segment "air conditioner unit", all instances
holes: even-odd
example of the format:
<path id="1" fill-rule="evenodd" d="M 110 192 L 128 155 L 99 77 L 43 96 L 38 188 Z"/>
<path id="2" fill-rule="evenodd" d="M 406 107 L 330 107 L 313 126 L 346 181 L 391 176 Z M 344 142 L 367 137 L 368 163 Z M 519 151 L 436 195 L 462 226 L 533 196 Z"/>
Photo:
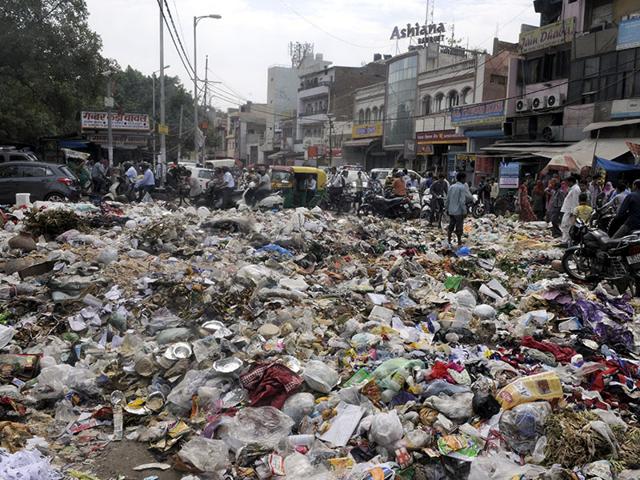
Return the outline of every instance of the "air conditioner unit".
<path id="1" fill-rule="evenodd" d="M 564 134 L 564 126 L 548 126 L 543 128 L 541 134 L 543 139 L 548 142 L 560 140 L 563 140 Z"/>
<path id="2" fill-rule="evenodd" d="M 531 105 L 533 110 L 540 110 L 546 108 L 546 97 L 542 96 L 536 96 L 538 97 L 533 97 L 531 101 Z"/>
<path id="3" fill-rule="evenodd" d="M 516 111 L 519 112 L 523 112 L 531 110 L 531 99 L 527 98 L 522 98 L 516 101 Z"/>
<path id="4" fill-rule="evenodd" d="M 547 108 L 554 108 L 563 105 L 565 101 L 565 96 L 562 94 L 554 94 L 546 97 L 546 100 Z"/>

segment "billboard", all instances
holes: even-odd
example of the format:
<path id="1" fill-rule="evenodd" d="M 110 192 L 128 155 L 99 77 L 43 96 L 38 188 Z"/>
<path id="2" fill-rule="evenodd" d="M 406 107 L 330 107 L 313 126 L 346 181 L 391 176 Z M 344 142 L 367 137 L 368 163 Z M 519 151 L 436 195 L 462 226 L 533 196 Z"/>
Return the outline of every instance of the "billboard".
<path id="1" fill-rule="evenodd" d="M 112 130 L 142 131 L 146 132 L 150 131 L 150 122 L 149 115 L 145 114 L 127 113 L 123 113 L 112 112 L 111 115 Z M 108 127 L 108 121 L 107 112 L 81 111 L 81 130 L 106 130 Z"/>
<path id="2" fill-rule="evenodd" d="M 504 100 L 489 102 L 465 106 L 453 109 L 451 116 L 451 123 L 460 126 L 500 123 L 504 122 L 505 112 Z"/>
<path id="3" fill-rule="evenodd" d="M 571 17 L 533 30 L 521 33 L 519 40 L 519 46 L 521 53 L 527 53 L 538 50 L 544 49 L 548 47 L 559 45 L 572 41 L 575 30 L 575 18 Z"/>
<path id="4" fill-rule="evenodd" d="M 617 50 L 621 50 L 626 49 L 640 47 L 640 16 L 620 21 L 618 29 Z"/>
<path id="5" fill-rule="evenodd" d="M 516 189 L 519 187 L 520 163 L 518 162 L 504 163 L 504 162 L 500 164 L 499 177 L 499 187 L 506 189 Z"/>
<path id="6" fill-rule="evenodd" d="M 354 125 L 352 128 L 352 139 L 357 139 L 375 137 L 379 137 L 383 135 L 382 122 L 374 122 L 376 123 L 360 124 Z"/>

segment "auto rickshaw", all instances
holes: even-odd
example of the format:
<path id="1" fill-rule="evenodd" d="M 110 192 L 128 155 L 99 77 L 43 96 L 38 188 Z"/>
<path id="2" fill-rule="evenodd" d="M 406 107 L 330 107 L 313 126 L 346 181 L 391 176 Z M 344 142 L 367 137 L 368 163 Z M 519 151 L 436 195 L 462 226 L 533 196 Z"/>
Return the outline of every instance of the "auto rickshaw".
<path id="1" fill-rule="evenodd" d="M 284 199 L 284 208 L 293 208 L 304 206 L 312 208 L 317 205 L 325 190 L 327 181 L 326 173 L 320 169 L 314 167 L 292 166 L 275 166 L 271 168 L 272 190 L 282 192 Z M 308 190 L 308 180 L 313 177 L 316 181 L 316 187 L 314 191 Z"/>

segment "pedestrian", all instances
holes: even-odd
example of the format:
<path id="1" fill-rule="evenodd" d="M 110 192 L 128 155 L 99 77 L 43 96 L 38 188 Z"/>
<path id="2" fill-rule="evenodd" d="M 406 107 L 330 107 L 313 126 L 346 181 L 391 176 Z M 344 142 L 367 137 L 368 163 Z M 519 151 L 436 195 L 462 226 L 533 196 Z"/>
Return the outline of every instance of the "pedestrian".
<path id="1" fill-rule="evenodd" d="M 541 180 L 538 180 L 535 185 L 531 196 L 532 198 L 532 209 L 538 220 L 544 220 L 545 212 L 545 191 L 543 183 Z"/>
<path id="2" fill-rule="evenodd" d="M 102 195 L 106 189 L 107 173 L 108 160 L 103 159 L 95 162 L 92 168 L 91 172 L 91 176 L 93 187 L 93 191 L 98 195 Z"/>
<path id="3" fill-rule="evenodd" d="M 545 195 L 545 220 L 550 223 L 550 214 L 552 199 L 559 183 L 553 177 L 549 179 L 547 186 L 544 191 Z"/>
<path id="4" fill-rule="evenodd" d="M 125 174 L 128 180 L 133 183 L 138 175 L 138 173 L 136 169 L 133 164 L 126 164 L 125 166 L 126 170 Z"/>
<path id="5" fill-rule="evenodd" d="M 226 209 L 231 207 L 231 200 L 232 194 L 235 189 L 235 180 L 229 168 L 227 167 L 223 167 L 223 177 L 222 198 L 223 196 L 222 208 Z"/>
<path id="6" fill-rule="evenodd" d="M 405 167 L 402 171 L 403 176 L 402 177 L 403 181 L 405 182 L 406 188 L 410 188 L 411 184 L 411 179 L 407 169 Z"/>
<path id="7" fill-rule="evenodd" d="M 185 181 L 189 188 L 189 197 L 194 198 L 200 196 L 203 192 L 203 190 L 198 179 L 193 176 L 190 169 L 186 174 Z"/>
<path id="8" fill-rule="evenodd" d="M 138 192 L 138 202 L 142 201 L 146 193 L 151 193 L 155 187 L 155 177 L 151 169 L 149 164 L 143 163 L 140 170 L 143 170 L 143 177 L 135 183 L 135 188 Z"/>
<path id="9" fill-rule="evenodd" d="M 626 184 L 621 182 L 616 186 L 615 192 L 613 193 L 609 202 L 607 205 L 612 205 L 616 213 L 618 212 L 627 195 L 631 193 Z"/>
<path id="10" fill-rule="evenodd" d="M 306 205 L 310 205 L 314 198 L 316 194 L 317 186 L 317 182 L 315 174 L 311 174 L 307 177 L 306 184 Z"/>
<path id="11" fill-rule="evenodd" d="M 354 200 L 356 212 L 362 202 L 364 185 L 363 182 L 362 172 L 358 171 L 356 176 L 355 183 L 355 195 Z"/>
<path id="12" fill-rule="evenodd" d="M 520 186 L 518 190 L 518 196 L 517 200 L 519 205 L 519 217 L 520 221 L 525 222 L 530 222 L 536 220 L 536 216 L 533 211 L 529 197 L 527 185 L 524 181 Z"/>
<path id="13" fill-rule="evenodd" d="M 567 179 L 569 190 L 564 200 L 561 208 L 561 212 L 563 215 L 560 228 L 562 233 L 562 245 L 567 247 L 570 239 L 570 230 L 575 222 L 575 218 L 573 214 L 574 209 L 579 205 L 579 198 L 581 191 L 580 187 L 577 182 L 577 177 L 572 176 Z"/>
<path id="14" fill-rule="evenodd" d="M 552 195 L 549 209 L 548 220 L 552 225 L 552 236 L 556 238 L 563 236 L 560 227 L 562 216 L 561 209 L 568 190 L 568 185 L 566 181 L 558 182 L 554 180 L 553 185 L 554 190 Z"/>
<path id="15" fill-rule="evenodd" d="M 496 181 L 495 178 L 491 178 L 489 184 L 490 182 L 490 211 L 495 214 L 495 207 L 500 191 L 499 182 Z"/>
<path id="16" fill-rule="evenodd" d="M 593 207 L 588 203 L 588 196 L 584 193 L 579 194 L 579 205 L 574 209 L 573 214 L 575 218 L 580 220 L 584 223 L 588 223 L 590 217 L 593 211 Z"/>
<path id="17" fill-rule="evenodd" d="M 444 209 L 444 202 L 449 188 L 444 174 L 440 174 L 437 180 L 434 181 L 430 189 L 431 199 L 431 217 L 429 220 L 429 225 L 432 225 L 434 221 L 440 218 L 436 219 L 436 213 L 439 213 L 438 218 L 441 215 Z"/>
<path id="18" fill-rule="evenodd" d="M 463 172 L 459 172 L 456 177 L 456 183 L 449 188 L 445 205 L 450 219 L 448 229 L 448 243 L 451 244 L 451 238 L 454 231 L 455 231 L 459 247 L 462 243 L 462 239 L 465 215 L 467 214 L 467 203 L 472 202 L 473 198 L 468 187 L 465 183 L 467 175 Z"/>
<path id="19" fill-rule="evenodd" d="M 632 192 L 626 195 L 618 213 L 612 223 L 619 222 L 624 222 L 620 228 L 616 232 L 613 236 L 613 238 L 621 238 L 637 230 L 640 230 L 640 179 L 636 179 L 633 183 Z"/>
<path id="20" fill-rule="evenodd" d="M 588 200 L 592 207 L 595 207 L 597 203 L 596 203 L 599 196 L 603 189 L 601 184 L 599 178 L 593 178 L 586 186 L 588 193 Z"/>
<path id="21" fill-rule="evenodd" d="M 614 194 L 615 190 L 611 181 L 606 182 L 604 187 L 598 198 L 597 203 L 598 208 L 599 208 L 608 203 L 612 198 Z"/>

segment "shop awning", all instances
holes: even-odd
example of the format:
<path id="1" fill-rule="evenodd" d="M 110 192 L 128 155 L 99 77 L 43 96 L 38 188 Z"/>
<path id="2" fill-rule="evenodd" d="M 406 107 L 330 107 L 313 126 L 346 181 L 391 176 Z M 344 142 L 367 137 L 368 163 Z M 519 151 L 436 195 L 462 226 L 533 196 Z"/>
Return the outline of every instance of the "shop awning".
<path id="1" fill-rule="evenodd" d="M 367 147 L 377 140 L 379 140 L 379 138 L 367 138 L 365 139 L 360 139 L 344 141 L 342 145 L 344 147 Z"/>
<path id="2" fill-rule="evenodd" d="M 468 138 L 501 138 L 505 137 L 503 129 L 493 129 L 491 130 L 465 130 L 464 135 Z"/>
<path id="3" fill-rule="evenodd" d="M 598 167 L 603 168 L 606 172 L 611 172 L 637 171 L 640 170 L 640 165 L 619 163 L 619 162 L 610 161 L 597 157 L 597 163 Z"/>
<path id="4" fill-rule="evenodd" d="M 556 149 L 555 155 L 551 156 L 551 160 L 545 169 L 550 169 L 569 170 L 574 172 L 578 172 L 583 168 L 592 166 L 594 156 L 611 161 L 627 153 L 629 149 L 627 142 L 638 143 L 640 139 L 617 139 L 608 138 L 606 139 L 585 139 L 569 147 L 562 149 Z M 540 156 L 547 156 L 551 152 L 548 150 L 543 153 L 539 153 Z"/>
<path id="5" fill-rule="evenodd" d="M 633 119 L 614 121 L 600 122 L 592 123 L 583 129 L 584 132 L 589 132 L 600 129 L 617 127 L 636 124 L 640 124 L 640 118 L 636 118 L 638 119 Z"/>

